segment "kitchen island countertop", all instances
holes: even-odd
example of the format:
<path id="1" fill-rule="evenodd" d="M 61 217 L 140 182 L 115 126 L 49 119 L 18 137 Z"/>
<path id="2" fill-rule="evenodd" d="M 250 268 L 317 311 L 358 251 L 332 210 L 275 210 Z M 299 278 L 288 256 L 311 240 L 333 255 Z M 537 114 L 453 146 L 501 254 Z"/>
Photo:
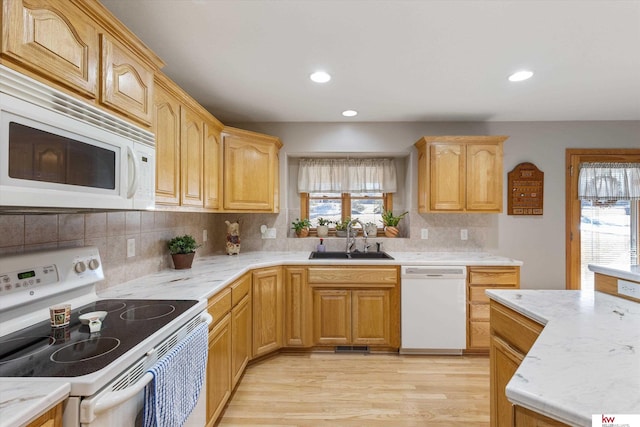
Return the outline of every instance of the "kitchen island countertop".
<path id="1" fill-rule="evenodd" d="M 0 378 L 0 427 L 14 427 L 25 426 L 48 410 L 64 400 L 69 395 L 70 387 L 69 383 L 54 381 L 44 379 L 40 382 L 25 382 L 15 378 Z"/>
<path id="2" fill-rule="evenodd" d="M 588 267 L 590 271 L 622 279 L 640 282 L 640 265 L 605 265 L 589 264 Z"/>
<path id="3" fill-rule="evenodd" d="M 506 387 L 506 396 L 513 403 L 573 426 L 592 426 L 592 414 L 640 414 L 640 332 L 640 304 L 603 293 L 589 291 L 541 290 L 486 290 L 490 298 L 546 326 Z"/>

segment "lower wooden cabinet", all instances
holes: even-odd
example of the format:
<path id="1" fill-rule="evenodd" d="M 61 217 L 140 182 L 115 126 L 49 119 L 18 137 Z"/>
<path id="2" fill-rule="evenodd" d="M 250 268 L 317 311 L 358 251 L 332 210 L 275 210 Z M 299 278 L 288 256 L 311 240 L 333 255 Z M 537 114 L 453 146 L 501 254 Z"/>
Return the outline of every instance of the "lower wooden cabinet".
<path id="1" fill-rule="evenodd" d="M 313 296 L 308 283 L 306 267 L 292 267 L 284 267 L 284 286 L 285 300 L 284 309 L 285 313 L 284 326 L 285 330 L 284 347 L 311 347 L 313 343 L 312 318 Z"/>
<path id="2" fill-rule="evenodd" d="M 557 421 L 535 412 L 519 406 L 515 406 L 514 409 L 515 416 L 514 421 L 514 425 L 518 427 L 568 427 L 567 424 Z"/>
<path id="3" fill-rule="evenodd" d="M 228 312 L 209 332 L 209 344 L 207 366 L 207 386 L 206 391 L 207 405 L 207 426 L 213 426 L 221 413 L 227 401 L 231 394 L 231 374 L 232 344 L 231 321 L 231 316 Z"/>
<path id="4" fill-rule="evenodd" d="M 251 356 L 252 340 L 252 315 L 251 296 L 250 292 L 251 286 L 251 275 L 247 274 L 231 285 L 233 306 L 231 313 L 232 347 L 232 358 L 231 362 L 232 382 L 232 390 L 237 385 Z"/>
<path id="5" fill-rule="evenodd" d="M 491 328 L 490 343 L 490 391 L 491 427 L 510 427 L 514 425 L 514 406 L 507 398 L 505 394 L 505 388 L 529 350 L 543 329 L 542 325 L 494 301 L 490 301 L 490 324 Z M 526 425 L 536 425 L 534 424 L 522 424 Z"/>
<path id="6" fill-rule="evenodd" d="M 467 352 L 482 352 L 486 353 L 489 349 L 489 299 L 484 291 L 491 289 L 497 288 L 502 289 L 514 289 L 519 288 L 520 278 L 520 267 L 516 266 L 469 266 L 467 274 Z"/>
<path id="7" fill-rule="evenodd" d="M 399 284 L 397 267 L 352 267 L 308 267 L 308 280 L 313 296 L 313 343 L 317 346 L 355 345 L 364 345 L 387 348 L 398 348 L 400 339 L 399 314 Z"/>
<path id="8" fill-rule="evenodd" d="M 208 304 L 207 311 L 214 318 L 209 329 L 206 386 L 206 402 L 207 426 L 213 426 L 221 413 L 231 393 L 231 377 L 232 345 L 231 318 L 230 314 L 232 301 L 230 288 L 226 288 L 210 299 Z"/>
<path id="9" fill-rule="evenodd" d="M 252 356 L 255 358 L 279 349 L 283 346 L 283 313 L 284 297 L 283 290 L 282 271 L 281 267 L 274 267 L 254 270 L 252 274 L 253 337 Z"/>
<path id="10" fill-rule="evenodd" d="M 26 427 L 62 427 L 62 423 L 63 403 L 60 403 L 41 415 L 36 419 L 29 423 Z"/>

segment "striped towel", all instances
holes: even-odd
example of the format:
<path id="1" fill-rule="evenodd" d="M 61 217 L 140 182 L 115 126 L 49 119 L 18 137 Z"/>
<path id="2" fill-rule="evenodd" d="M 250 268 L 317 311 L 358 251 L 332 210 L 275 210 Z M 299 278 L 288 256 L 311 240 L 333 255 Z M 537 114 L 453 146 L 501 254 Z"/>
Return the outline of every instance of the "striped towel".
<path id="1" fill-rule="evenodd" d="M 185 422 L 196 405 L 205 378 L 208 344 L 208 327 L 207 323 L 201 323 L 181 342 L 172 349 L 147 371 L 152 373 L 155 378 L 145 387 L 143 426 L 148 427 L 181 427 Z"/>

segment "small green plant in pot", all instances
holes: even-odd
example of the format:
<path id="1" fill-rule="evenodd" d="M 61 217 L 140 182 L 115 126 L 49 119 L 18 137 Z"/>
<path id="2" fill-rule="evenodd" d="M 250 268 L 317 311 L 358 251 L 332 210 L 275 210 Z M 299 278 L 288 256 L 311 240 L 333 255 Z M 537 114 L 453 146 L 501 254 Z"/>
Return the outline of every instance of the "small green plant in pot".
<path id="1" fill-rule="evenodd" d="M 352 218 L 348 217 L 341 221 L 337 221 L 335 226 L 336 230 L 336 236 L 339 237 L 346 237 L 347 231 L 347 227 Z"/>
<path id="2" fill-rule="evenodd" d="M 172 238 L 168 243 L 168 247 L 173 260 L 175 269 L 190 269 L 195 255 L 195 250 L 200 246 L 191 235 L 185 235 Z"/>
<path id="3" fill-rule="evenodd" d="M 311 225 L 309 219 L 305 218 L 302 219 L 296 218 L 296 220 L 292 222 L 292 230 L 293 228 L 297 237 L 307 237 L 309 233 L 309 229 Z"/>
<path id="4" fill-rule="evenodd" d="M 328 236 L 329 232 L 329 226 L 333 221 L 319 217 L 317 218 L 318 224 L 316 230 L 318 237 L 324 237 Z"/>
<path id="5" fill-rule="evenodd" d="M 384 227 L 386 237 L 397 237 L 399 231 L 397 227 L 400 221 L 408 212 L 405 212 L 399 215 L 393 215 L 392 210 L 382 212 L 382 223 L 384 224 L 385 228 Z"/>

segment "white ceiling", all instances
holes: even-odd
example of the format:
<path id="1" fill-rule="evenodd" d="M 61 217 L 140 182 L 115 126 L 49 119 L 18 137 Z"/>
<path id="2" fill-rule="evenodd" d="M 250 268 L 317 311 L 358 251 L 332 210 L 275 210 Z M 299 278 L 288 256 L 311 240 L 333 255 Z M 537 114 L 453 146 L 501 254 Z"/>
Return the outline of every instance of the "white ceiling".
<path id="1" fill-rule="evenodd" d="M 640 0 L 504 0 L 377 0 L 101 0 L 105 5 L 167 63 L 163 71 L 223 122 L 294 121 L 520 121 L 573 120 L 640 120 Z M 511 84 L 506 77 L 521 68 L 535 71 L 532 80 Z M 319 68 L 328 71 L 334 78 L 323 86 L 310 81 L 308 75 Z M 357 109 L 359 116 L 348 119 L 340 116 L 343 109 Z"/>

